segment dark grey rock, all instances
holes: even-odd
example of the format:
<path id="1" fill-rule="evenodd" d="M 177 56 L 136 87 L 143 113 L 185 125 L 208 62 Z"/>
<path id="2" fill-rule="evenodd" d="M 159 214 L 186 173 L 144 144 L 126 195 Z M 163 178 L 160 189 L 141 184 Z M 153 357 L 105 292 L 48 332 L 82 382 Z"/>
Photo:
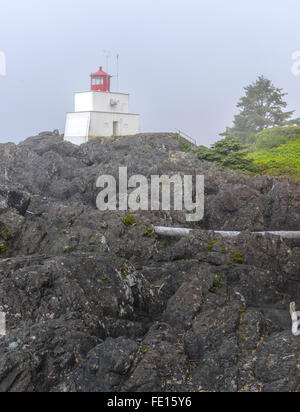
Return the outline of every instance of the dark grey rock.
<path id="1" fill-rule="evenodd" d="M 222 392 L 299 391 L 299 339 L 292 336 L 289 303 L 294 300 L 300 308 L 300 244 L 283 240 L 276 236 L 255 236 L 251 232 L 263 230 L 300 230 L 300 184 L 291 179 L 264 176 L 254 178 L 242 173 L 221 169 L 212 164 L 198 161 L 194 153 L 183 153 L 176 134 L 151 134 L 109 139 L 97 139 L 79 147 L 63 141 L 63 137 L 55 131 L 32 137 L 17 145 L 9 144 L 0 145 L 0 310 L 7 314 L 7 337 L 0 339 L 0 392 L 81 391 L 218 391 Z M 186 227 L 184 212 L 135 212 L 136 226 L 123 225 L 124 212 L 99 212 L 95 205 L 97 190 L 95 183 L 99 174 L 113 174 L 117 179 L 119 166 L 127 166 L 129 175 L 174 174 L 205 174 L 206 207 L 204 220 L 193 227 L 193 233 L 185 239 L 162 239 L 148 232 L 150 225 Z M 228 240 L 205 230 L 244 230 L 240 236 Z"/>

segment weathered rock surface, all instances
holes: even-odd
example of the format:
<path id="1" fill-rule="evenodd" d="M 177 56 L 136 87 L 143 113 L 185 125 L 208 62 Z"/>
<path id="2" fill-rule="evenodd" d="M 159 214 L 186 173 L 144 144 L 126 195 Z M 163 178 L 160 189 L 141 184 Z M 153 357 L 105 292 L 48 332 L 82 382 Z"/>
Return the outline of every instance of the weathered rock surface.
<path id="1" fill-rule="evenodd" d="M 194 153 L 183 153 L 175 135 L 151 134 L 105 140 L 99 139 L 79 147 L 63 142 L 62 135 L 43 133 L 18 145 L 0 144 L 0 310 L 7 315 L 7 336 L 0 339 L 0 392 L 33 391 L 68 391 L 72 392 L 115 391 L 298 391 L 300 387 L 300 339 L 292 336 L 289 303 L 294 300 L 300 309 L 300 245 L 274 236 L 255 236 L 250 232 L 269 230 L 300 230 L 300 184 L 289 178 L 253 177 L 237 172 L 222 170 L 211 164 L 197 160 Z M 199 174 L 205 174 L 206 207 L 204 219 L 186 239 L 163 239 L 151 234 L 151 225 L 188 227 L 183 212 L 135 212 L 136 226 L 125 226 L 122 221 L 126 212 L 99 212 L 94 205 L 98 190 L 95 184 L 99 174 L 111 174 L 117 177 L 119 166 L 128 166 L 128 174 Z M 204 230 L 244 230 L 240 236 L 229 240 Z"/>

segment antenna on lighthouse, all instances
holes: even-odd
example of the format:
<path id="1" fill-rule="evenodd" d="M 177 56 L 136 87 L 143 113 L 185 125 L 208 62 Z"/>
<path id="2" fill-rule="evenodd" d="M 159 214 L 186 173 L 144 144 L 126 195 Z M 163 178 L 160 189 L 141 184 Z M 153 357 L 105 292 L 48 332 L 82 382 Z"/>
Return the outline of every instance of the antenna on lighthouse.
<path id="1" fill-rule="evenodd" d="M 109 61 L 111 54 L 112 53 L 108 50 L 103 50 L 103 52 L 106 58 L 106 71 L 108 74 L 109 70 Z"/>

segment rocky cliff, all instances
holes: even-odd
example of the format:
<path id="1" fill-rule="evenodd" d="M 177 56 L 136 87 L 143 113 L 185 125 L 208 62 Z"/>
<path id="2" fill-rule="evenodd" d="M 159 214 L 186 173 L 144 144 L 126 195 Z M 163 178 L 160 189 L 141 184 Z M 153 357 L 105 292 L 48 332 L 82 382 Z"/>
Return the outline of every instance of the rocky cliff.
<path id="1" fill-rule="evenodd" d="M 252 177 L 242 173 L 223 170 L 209 163 L 199 161 L 193 152 L 184 153 L 174 134 L 150 134 L 106 140 L 98 139 L 80 147 L 63 142 L 62 135 L 43 133 L 18 145 L 0 144 L 0 308 L 7 315 L 7 335 L 0 340 L 0 391 L 250 391 L 296 391 L 300 389 L 300 338 L 292 336 L 289 303 L 294 300 L 300 309 L 300 245 L 274 236 L 255 236 L 250 232 L 268 230 L 300 230 L 300 185 L 290 178 Z M 125 212 L 101 212 L 96 209 L 95 202 L 98 191 L 94 183 L 100 174 L 117 175 L 119 166 L 128 166 L 128 174 L 205 174 L 205 218 L 187 238 L 169 240 L 152 234 L 151 225 L 186 227 L 184 212 L 135 212 L 135 225 L 124 225 Z M 244 233 L 233 239 L 225 239 L 206 230 L 240 230 Z"/>

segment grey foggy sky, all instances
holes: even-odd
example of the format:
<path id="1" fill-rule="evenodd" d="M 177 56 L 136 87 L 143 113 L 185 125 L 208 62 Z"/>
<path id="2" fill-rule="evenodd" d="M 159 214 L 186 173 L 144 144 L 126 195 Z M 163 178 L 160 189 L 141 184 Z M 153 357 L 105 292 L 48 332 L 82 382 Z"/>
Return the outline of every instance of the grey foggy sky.
<path id="1" fill-rule="evenodd" d="M 65 113 L 73 110 L 73 92 L 89 90 L 89 74 L 102 65 L 107 68 L 103 50 L 111 50 L 110 73 L 115 74 L 115 54 L 120 53 L 120 91 L 131 93 L 131 111 L 141 114 L 142 131 L 173 131 L 178 128 L 197 138 L 199 144 L 211 145 L 226 127 L 231 125 L 237 102 L 243 93 L 243 87 L 255 80 L 258 75 L 263 74 L 288 93 L 287 99 L 290 109 L 296 109 L 295 115 L 300 116 L 300 77 L 293 76 L 291 69 L 293 52 L 300 49 L 300 0 L 294 0 L 66 0 L 0 0 L 0 51 L 5 52 L 7 60 L 7 77 L 0 77 L 0 142 L 12 141 L 16 142 L 45 130 L 59 129 L 64 132 Z"/>

